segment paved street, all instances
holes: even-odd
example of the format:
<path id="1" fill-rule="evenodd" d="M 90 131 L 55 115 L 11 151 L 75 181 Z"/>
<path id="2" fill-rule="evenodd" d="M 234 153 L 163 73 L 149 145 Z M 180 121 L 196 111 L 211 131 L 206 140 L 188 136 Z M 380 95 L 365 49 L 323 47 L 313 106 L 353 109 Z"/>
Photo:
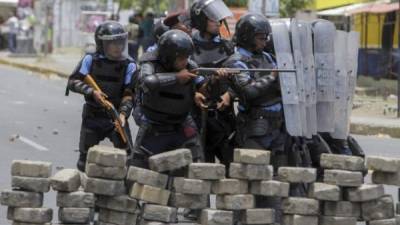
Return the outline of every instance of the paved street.
<path id="1" fill-rule="evenodd" d="M 49 161 L 53 163 L 53 173 L 62 168 L 75 168 L 80 124 L 81 107 L 83 100 L 81 96 L 71 93 L 69 97 L 64 96 L 66 80 L 57 77 L 51 78 L 42 77 L 25 71 L 3 66 L 0 66 L 0 147 L 1 154 L 0 173 L 0 189 L 10 188 L 10 167 L 12 159 L 23 159 Z M 400 157 L 399 147 L 400 139 L 396 139 L 361 136 L 355 136 L 368 155 L 382 155 L 394 157 Z M 45 206 L 55 208 L 55 192 L 46 194 Z M 6 207 L 0 206 L 0 225 L 10 224 L 6 219 Z M 387 190 L 397 199 L 397 190 L 392 188 Z"/>

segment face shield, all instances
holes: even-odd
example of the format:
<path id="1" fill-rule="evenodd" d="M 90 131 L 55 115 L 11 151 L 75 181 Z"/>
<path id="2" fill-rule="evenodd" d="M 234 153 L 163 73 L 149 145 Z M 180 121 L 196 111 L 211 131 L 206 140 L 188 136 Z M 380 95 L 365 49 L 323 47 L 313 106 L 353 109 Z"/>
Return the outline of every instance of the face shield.
<path id="1" fill-rule="evenodd" d="M 225 18 L 233 16 L 232 12 L 229 9 L 222 0 L 206 0 L 204 3 L 204 4 L 200 10 L 203 11 L 206 16 L 210 19 L 214 21 L 219 22 L 225 19 Z"/>
<path id="2" fill-rule="evenodd" d="M 128 33 L 120 33 L 122 34 L 108 35 L 104 35 L 98 38 L 102 41 L 103 46 L 103 50 L 105 55 L 108 59 L 117 61 L 122 60 L 124 60 L 128 58 L 128 43 L 127 36 L 128 38 Z"/>

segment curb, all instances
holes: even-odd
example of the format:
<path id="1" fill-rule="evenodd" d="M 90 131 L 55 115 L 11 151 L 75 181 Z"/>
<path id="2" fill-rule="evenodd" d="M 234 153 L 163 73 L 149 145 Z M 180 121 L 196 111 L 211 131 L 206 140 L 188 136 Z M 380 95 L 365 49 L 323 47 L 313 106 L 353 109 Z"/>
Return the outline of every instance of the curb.
<path id="1" fill-rule="evenodd" d="M 5 60 L 4 58 L 0 58 L 0 64 L 7 65 L 18 68 L 28 70 L 34 72 L 42 73 L 47 75 L 51 74 L 55 74 L 61 77 L 67 77 L 70 75 L 66 73 L 61 71 L 49 68 L 33 65 L 24 64 L 24 63 L 13 62 L 9 60 Z"/>
<path id="2" fill-rule="evenodd" d="M 350 127 L 350 131 L 352 134 L 367 135 L 377 135 L 381 134 L 388 135 L 393 138 L 400 138 L 400 128 L 398 127 L 388 127 L 376 125 L 372 125 L 356 123 L 351 123 Z"/>

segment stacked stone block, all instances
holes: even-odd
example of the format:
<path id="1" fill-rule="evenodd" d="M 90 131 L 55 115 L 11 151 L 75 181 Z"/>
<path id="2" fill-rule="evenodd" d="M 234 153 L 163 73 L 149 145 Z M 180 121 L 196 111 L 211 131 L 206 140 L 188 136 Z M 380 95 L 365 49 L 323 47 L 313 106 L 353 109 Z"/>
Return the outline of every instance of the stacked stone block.
<path id="1" fill-rule="evenodd" d="M 137 205 L 137 201 L 128 196 L 125 181 L 127 174 L 127 155 L 125 150 L 118 149 L 110 147 L 97 145 L 89 149 L 85 171 L 86 173 L 83 179 L 83 183 L 84 191 L 86 192 L 95 194 L 96 198 L 95 204 L 98 209 L 98 218 L 95 224 L 104 225 L 135 225 L 137 216 L 136 209 Z"/>
<path id="2" fill-rule="evenodd" d="M 214 182 L 213 187 L 213 193 L 217 194 L 217 209 L 233 210 L 234 220 L 235 222 L 239 220 L 243 224 L 273 224 L 275 221 L 275 210 L 273 209 L 262 208 L 256 209 L 256 200 L 257 196 L 267 196 L 288 195 L 285 192 L 285 186 L 281 183 L 277 181 L 273 181 L 273 168 L 270 164 L 270 151 L 249 149 L 238 149 L 234 149 L 234 159 L 229 168 L 229 179 L 226 179 Z"/>
<path id="3" fill-rule="evenodd" d="M 95 198 L 93 193 L 87 193 L 79 190 L 81 183 L 81 179 L 80 172 L 74 169 L 63 169 L 55 174 L 50 181 L 51 186 L 53 190 L 57 191 L 57 205 L 59 208 L 58 213 L 58 217 L 59 225 L 70 224 L 89 224 L 93 219 L 94 214 Z"/>
<path id="4" fill-rule="evenodd" d="M 301 224 L 314 225 L 318 225 L 318 217 L 320 208 L 319 201 L 315 199 L 303 197 L 288 197 L 290 193 L 287 194 L 283 200 L 281 204 L 282 212 L 283 214 L 281 223 L 284 225 L 294 225 Z M 279 167 L 278 170 L 278 180 L 286 183 L 287 188 L 289 192 L 289 187 L 297 188 L 301 185 L 308 185 L 316 181 L 317 175 L 317 171 L 313 168 L 291 167 Z"/>
<path id="5" fill-rule="evenodd" d="M 346 197 L 349 192 L 352 191 L 354 195 L 363 195 L 360 193 L 356 193 L 357 190 L 362 190 L 366 187 L 363 186 L 363 173 L 365 170 L 364 159 L 356 156 L 351 156 L 331 154 L 322 154 L 321 157 L 320 164 L 324 171 L 323 183 L 315 183 L 309 192 L 309 196 L 312 196 L 321 201 L 321 215 L 318 222 L 322 225 L 332 225 L 341 224 L 356 225 L 357 221 L 361 215 L 361 206 L 360 201 L 352 201 L 356 199 Z"/>
<path id="6" fill-rule="evenodd" d="M 379 198 L 366 202 L 362 204 L 362 214 L 364 219 L 368 221 L 370 225 L 391 225 L 400 224 L 400 219 L 398 215 L 395 215 L 394 201 L 392 196 L 384 195 L 383 191 L 379 190 Z M 368 169 L 373 171 L 372 174 L 372 182 L 378 186 L 387 185 L 399 187 L 400 185 L 400 159 L 398 158 L 375 156 L 368 156 L 366 160 L 366 165 Z M 395 214 L 399 214 L 399 210 L 397 209 Z M 399 203 L 397 203 L 397 208 L 399 207 Z M 386 207 L 383 209 L 380 207 Z"/>
<path id="7" fill-rule="evenodd" d="M 12 189 L 2 191 L 0 201 L 2 205 L 8 206 L 7 219 L 11 220 L 13 225 L 19 225 L 26 224 L 24 225 L 46 224 L 51 222 L 53 211 L 49 208 L 43 207 L 43 199 L 44 193 L 49 191 L 50 187 L 50 181 L 49 177 L 51 176 L 52 168 L 52 164 L 48 162 L 21 160 L 14 160 L 12 163 L 11 173 L 12 177 Z"/>
<path id="8" fill-rule="evenodd" d="M 141 224 L 168 224 L 177 222 L 177 208 L 186 206 L 197 205 L 197 207 L 206 207 L 201 204 L 207 204 L 207 200 L 203 193 L 207 192 L 207 185 L 200 181 L 181 178 L 177 178 L 174 180 L 168 175 L 178 171 L 184 171 L 192 162 L 192 155 L 190 149 L 179 149 L 170 151 L 149 157 L 149 165 L 150 169 L 146 169 L 134 167 L 129 168 L 127 180 L 133 185 L 129 195 L 142 203 L 141 220 Z M 176 187 L 184 193 L 175 194 L 171 192 Z M 205 191 L 200 188 L 206 188 Z"/>

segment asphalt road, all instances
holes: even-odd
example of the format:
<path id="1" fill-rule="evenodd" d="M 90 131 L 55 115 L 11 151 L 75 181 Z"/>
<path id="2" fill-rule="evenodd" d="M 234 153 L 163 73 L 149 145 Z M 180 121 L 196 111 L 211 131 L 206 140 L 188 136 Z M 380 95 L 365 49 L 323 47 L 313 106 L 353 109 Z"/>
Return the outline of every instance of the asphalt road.
<path id="1" fill-rule="evenodd" d="M 10 188 L 10 169 L 11 161 L 15 159 L 23 159 L 49 161 L 53 163 L 53 174 L 58 170 L 64 168 L 74 168 L 78 155 L 77 151 L 83 98 L 77 94 L 71 93 L 69 97 L 64 96 L 66 80 L 56 77 L 46 77 L 10 67 L 0 66 L 0 155 L 1 159 L 0 168 L 0 190 Z M 393 157 L 400 157 L 399 147 L 400 139 L 359 136 L 355 136 L 368 155 L 383 155 Z M 45 206 L 55 208 L 55 191 L 45 195 Z M 6 207 L 0 205 L 0 225 L 11 224 L 6 219 Z M 397 202 L 397 188 L 387 188 L 388 192 L 394 195 Z M 132 127 L 133 136 L 136 132 L 136 127 Z"/>

